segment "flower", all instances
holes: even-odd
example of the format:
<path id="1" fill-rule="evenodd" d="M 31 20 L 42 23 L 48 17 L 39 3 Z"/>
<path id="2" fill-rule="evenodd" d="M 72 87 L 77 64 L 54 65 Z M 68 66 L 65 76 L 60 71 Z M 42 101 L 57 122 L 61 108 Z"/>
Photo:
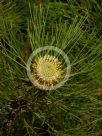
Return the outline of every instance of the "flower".
<path id="1" fill-rule="evenodd" d="M 56 83 L 58 83 L 62 77 L 62 72 L 63 74 L 61 62 L 59 62 L 59 60 L 54 56 L 48 55 L 44 55 L 46 56 L 40 57 L 32 64 L 32 76 L 34 80 L 34 84 L 39 88 L 44 90 L 48 90 L 51 88 L 49 87 L 53 87 Z"/>

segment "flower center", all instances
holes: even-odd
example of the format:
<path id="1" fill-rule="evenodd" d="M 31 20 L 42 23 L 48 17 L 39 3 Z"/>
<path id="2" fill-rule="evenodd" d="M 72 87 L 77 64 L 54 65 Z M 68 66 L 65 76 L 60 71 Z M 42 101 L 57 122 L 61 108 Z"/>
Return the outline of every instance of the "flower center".
<path id="1" fill-rule="evenodd" d="M 42 64 L 41 72 L 44 77 L 51 77 L 55 74 L 56 70 L 56 66 L 51 62 L 44 62 L 44 64 Z"/>

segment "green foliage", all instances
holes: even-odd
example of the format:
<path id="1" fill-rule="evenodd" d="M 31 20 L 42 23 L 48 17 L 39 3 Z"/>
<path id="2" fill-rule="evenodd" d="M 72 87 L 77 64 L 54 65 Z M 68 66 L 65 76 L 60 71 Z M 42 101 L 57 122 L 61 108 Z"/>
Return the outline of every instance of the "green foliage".
<path id="1" fill-rule="evenodd" d="M 56 2 L 48 2 L 38 6 L 38 5 L 32 2 L 24 1 L 21 3 L 17 0 L 9 2 L 3 6 L 0 2 L 0 135 L 3 136 L 47 136 L 101 136 L 102 134 L 101 130 L 102 126 L 102 73 L 102 39 L 100 34 L 101 28 L 98 23 L 100 23 L 101 14 L 97 11 L 102 9 L 101 5 L 93 0 L 80 2 L 70 1 L 68 3 Z M 68 56 L 71 62 L 71 72 L 70 79 L 61 87 L 55 90 L 48 92 L 40 90 L 32 85 L 29 80 L 26 73 L 26 66 L 27 58 L 26 60 L 22 57 L 25 37 L 30 37 L 30 52 L 34 51 L 39 47 L 48 45 L 51 46 L 55 46 L 62 49 Z M 96 10 L 95 10 L 98 14 L 92 11 L 94 6 Z M 96 20 L 93 23 L 91 19 Z M 22 60 L 23 64 L 22 63 L 18 60 Z M 94 5 L 92 8 L 92 2 Z M 18 10 L 21 9 L 21 12 Z"/>

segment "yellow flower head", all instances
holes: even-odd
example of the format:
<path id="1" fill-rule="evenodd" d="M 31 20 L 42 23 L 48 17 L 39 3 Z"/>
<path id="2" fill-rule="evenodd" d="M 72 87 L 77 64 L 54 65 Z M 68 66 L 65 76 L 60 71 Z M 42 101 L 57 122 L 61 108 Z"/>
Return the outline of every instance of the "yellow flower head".
<path id="1" fill-rule="evenodd" d="M 32 75 L 34 80 L 34 84 L 39 88 L 45 90 L 49 90 L 49 88 L 54 86 L 55 84 L 59 82 L 62 77 L 62 66 L 61 64 L 55 56 L 46 55 L 42 57 L 39 57 L 36 62 L 32 64 Z"/>

